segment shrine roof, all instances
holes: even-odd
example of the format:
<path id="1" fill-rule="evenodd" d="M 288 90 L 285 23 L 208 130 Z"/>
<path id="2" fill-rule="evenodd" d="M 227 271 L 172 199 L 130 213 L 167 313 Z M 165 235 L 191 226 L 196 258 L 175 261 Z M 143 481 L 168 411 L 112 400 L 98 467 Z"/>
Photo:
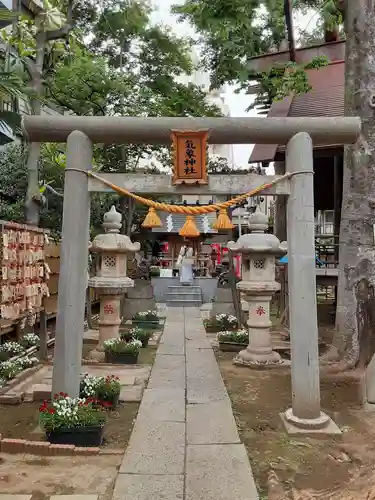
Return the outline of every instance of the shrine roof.
<path id="1" fill-rule="evenodd" d="M 304 94 L 292 97 L 287 97 L 282 101 L 273 103 L 267 116 L 270 117 L 335 117 L 344 116 L 344 61 L 337 61 L 317 70 L 313 69 L 307 71 L 308 79 L 311 86 L 312 90 Z M 249 159 L 249 163 L 274 161 L 276 153 L 285 151 L 285 146 L 256 144 Z M 319 149 L 319 144 L 315 144 L 314 147 Z M 332 144 L 332 146 L 337 146 L 337 144 Z"/>

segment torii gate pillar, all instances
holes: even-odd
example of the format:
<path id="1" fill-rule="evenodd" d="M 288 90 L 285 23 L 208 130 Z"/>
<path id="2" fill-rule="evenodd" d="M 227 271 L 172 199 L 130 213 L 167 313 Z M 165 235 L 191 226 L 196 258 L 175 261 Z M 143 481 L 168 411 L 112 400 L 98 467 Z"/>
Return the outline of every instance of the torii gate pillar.
<path id="1" fill-rule="evenodd" d="M 301 132 L 291 138 L 286 147 L 286 171 L 295 175 L 290 178 L 290 193 L 287 204 L 288 277 L 289 283 L 289 306 L 291 350 L 292 407 L 280 416 L 289 434 L 317 433 L 322 434 L 341 434 L 340 428 L 320 409 L 320 388 L 316 291 L 315 246 L 314 202 L 313 189 L 313 144 L 309 134 Z"/>
<path id="2" fill-rule="evenodd" d="M 91 169 L 92 161 L 92 144 L 90 140 L 82 131 L 72 131 L 67 140 L 67 158 L 65 174 L 62 234 L 59 283 L 58 294 L 58 308 L 55 340 L 52 388 L 52 395 L 61 392 L 68 393 L 70 397 L 78 397 L 81 371 L 81 364 L 87 278 L 90 213 L 90 194 L 88 190 L 88 176 L 83 172 Z"/>

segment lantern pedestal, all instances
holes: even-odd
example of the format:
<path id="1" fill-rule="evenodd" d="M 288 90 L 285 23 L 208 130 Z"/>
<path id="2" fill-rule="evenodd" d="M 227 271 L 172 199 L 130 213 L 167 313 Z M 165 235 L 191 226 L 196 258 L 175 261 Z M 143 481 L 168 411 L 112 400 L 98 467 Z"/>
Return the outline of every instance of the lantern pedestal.
<path id="1" fill-rule="evenodd" d="M 279 290 L 280 286 L 277 282 L 265 283 L 257 283 L 241 281 L 237 286 L 240 291 L 244 292 L 245 298 L 249 305 L 249 318 L 247 322 L 249 329 L 249 344 L 246 349 L 240 352 L 234 360 L 235 364 L 248 366 L 256 368 L 267 366 L 277 366 L 284 365 L 283 360 L 277 352 L 272 350 L 272 344 L 270 330 L 272 324 L 269 311 L 273 293 Z"/>
<path id="2" fill-rule="evenodd" d="M 104 341 L 113 338 L 119 337 L 119 328 L 121 324 L 121 299 L 128 289 L 134 287 L 134 281 L 128 277 L 122 278 L 107 278 L 95 277 L 89 279 L 89 286 L 95 288 L 100 298 L 100 311 L 98 324 L 99 328 L 99 338 L 98 343 L 95 349 L 91 351 L 89 357 L 94 360 L 104 363 Z"/>

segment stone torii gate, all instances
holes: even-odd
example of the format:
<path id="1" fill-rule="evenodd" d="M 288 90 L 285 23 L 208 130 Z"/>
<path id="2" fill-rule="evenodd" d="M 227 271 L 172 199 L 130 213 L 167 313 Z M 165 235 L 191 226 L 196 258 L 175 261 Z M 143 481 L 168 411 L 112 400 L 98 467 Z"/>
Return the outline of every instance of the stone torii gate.
<path id="1" fill-rule="evenodd" d="M 86 174 L 92 167 L 92 143 L 141 143 L 170 145 L 171 130 L 209 130 L 209 142 L 213 144 L 286 144 L 286 171 L 294 175 L 275 185 L 263 194 L 287 195 L 287 226 L 290 318 L 292 391 L 292 408 L 286 411 L 282 417 L 288 430 L 294 432 L 339 432 L 338 427 L 320 410 L 320 391 L 315 261 L 313 177 L 313 144 L 350 144 L 355 143 L 362 127 L 358 117 L 328 118 L 182 118 L 25 116 L 23 120 L 24 131 L 30 142 L 67 142 L 67 163 L 65 177 L 60 274 L 53 381 L 53 392 L 66 392 L 73 397 L 78 394 L 79 386 L 84 319 L 87 260 L 87 243 L 89 238 L 90 192 L 110 190 Z M 145 194 L 157 193 L 234 195 L 241 194 L 273 179 L 256 175 L 217 175 L 209 177 L 207 186 L 191 185 L 174 186 L 167 175 L 102 174 L 107 180 L 130 191 Z"/>

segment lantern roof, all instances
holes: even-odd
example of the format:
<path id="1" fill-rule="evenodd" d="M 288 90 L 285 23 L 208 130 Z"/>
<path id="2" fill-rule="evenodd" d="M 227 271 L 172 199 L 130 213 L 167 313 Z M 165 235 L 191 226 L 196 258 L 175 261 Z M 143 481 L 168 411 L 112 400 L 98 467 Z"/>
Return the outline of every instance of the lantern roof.
<path id="1" fill-rule="evenodd" d="M 138 242 L 133 243 L 128 236 L 120 234 L 120 230 L 122 225 L 121 221 L 122 217 L 120 213 L 116 211 L 116 209 L 113 205 L 110 210 L 104 216 L 102 225 L 105 230 L 104 234 L 97 235 L 94 239 L 90 248 L 90 251 L 95 252 L 112 252 L 125 253 L 138 252 L 140 249 L 140 243 Z"/>
<path id="2" fill-rule="evenodd" d="M 235 253 L 242 253 L 246 254 L 251 253 L 257 254 L 262 253 L 281 256 L 285 254 L 287 250 L 286 243 L 280 243 L 280 240 L 275 235 L 264 232 L 268 229 L 268 216 L 258 210 L 249 216 L 248 223 L 251 233 L 242 235 L 236 242 L 228 242 L 228 248 Z"/>

